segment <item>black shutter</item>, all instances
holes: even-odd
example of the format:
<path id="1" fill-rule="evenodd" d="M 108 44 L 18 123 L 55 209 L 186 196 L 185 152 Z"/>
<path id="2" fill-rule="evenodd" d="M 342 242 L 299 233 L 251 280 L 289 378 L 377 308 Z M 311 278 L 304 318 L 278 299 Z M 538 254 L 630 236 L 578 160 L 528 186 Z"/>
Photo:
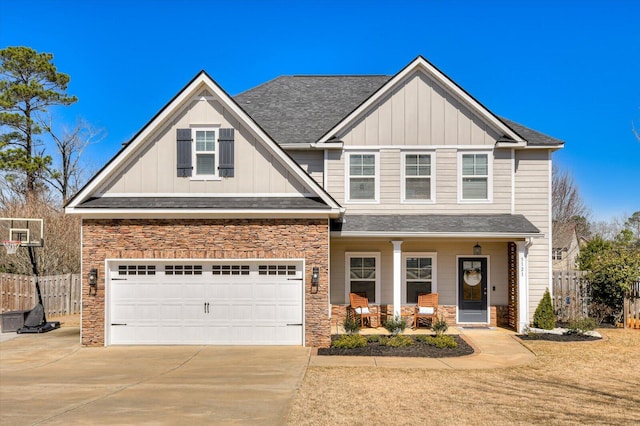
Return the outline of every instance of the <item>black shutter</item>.
<path id="1" fill-rule="evenodd" d="M 234 177 L 234 128 L 221 128 L 219 134 L 219 177 Z"/>
<path id="2" fill-rule="evenodd" d="M 192 176 L 192 142 L 191 129 L 177 129 L 177 177 L 188 177 Z"/>

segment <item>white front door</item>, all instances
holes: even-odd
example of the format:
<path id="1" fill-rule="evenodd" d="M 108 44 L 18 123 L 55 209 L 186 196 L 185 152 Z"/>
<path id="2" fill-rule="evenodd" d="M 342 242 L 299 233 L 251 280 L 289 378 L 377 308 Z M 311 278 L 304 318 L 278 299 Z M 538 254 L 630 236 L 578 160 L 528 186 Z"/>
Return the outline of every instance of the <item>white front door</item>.
<path id="1" fill-rule="evenodd" d="M 109 263 L 109 275 L 107 329 L 109 344 L 213 344 L 262 345 L 303 345 L 303 262 L 299 260 L 283 261 L 228 261 L 176 260 L 172 261 L 140 260 L 114 260 Z"/>

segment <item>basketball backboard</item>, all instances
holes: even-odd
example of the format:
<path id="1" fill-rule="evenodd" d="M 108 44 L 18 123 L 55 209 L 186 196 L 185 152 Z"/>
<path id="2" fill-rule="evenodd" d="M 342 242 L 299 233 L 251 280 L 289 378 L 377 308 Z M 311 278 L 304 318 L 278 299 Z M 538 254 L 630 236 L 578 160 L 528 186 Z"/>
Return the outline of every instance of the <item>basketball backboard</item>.
<path id="1" fill-rule="evenodd" d="M 38 247 L 42 246 L 44 241 L 43 228 L 43 220 L 34 218 L 0 218 L 0 240 L 5 241 L 20 241 L 20 246 L 27 246 Z"/>

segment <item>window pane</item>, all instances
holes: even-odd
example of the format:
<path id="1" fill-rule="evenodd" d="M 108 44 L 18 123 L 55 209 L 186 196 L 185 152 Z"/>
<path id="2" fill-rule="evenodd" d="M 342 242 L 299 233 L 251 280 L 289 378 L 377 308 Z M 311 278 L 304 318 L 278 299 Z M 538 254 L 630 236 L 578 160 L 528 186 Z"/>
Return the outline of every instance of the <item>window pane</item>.
<path id="1" fill-rule="evenodd" d="M 478 175 L 487 175 L 488 173 L 488 162 L 487 155 L 485 154 L 477 154 L 475 158 L 475 174 Z"/>
<path id="2" fill-rule="evenodd" d="M 375 258 L 350 258 L 350 277 L 353 279 L 360 279 L 375 280 Z"/>
<path id="3" fill-rule="evenodd" d="M 431 199 L 430 194 L 430 178 L 407 178 L 405 188 L 405 198 L 409 200 L 427 200 Z"/>
<path id="4" fill-rule="evenodd" d="M 463 185 L 462 191 L 462 195 L 463 199 L 481 199 L 485 200 L 488 199 L 488 191 L 487 178 L 464 178 L 462 183 Z"/>
<path id="5" fill-rule="evenodd" d="M 196 151 L 215 151 L 215 131 L 196 131 Z"/>
<path id="6" fill-rule="evenodd" d="M 466 154 L 462 156 L 462 174 L 466 176 L 475 174 L 474 171 L 475 170 L 474 165 L 474 155 L 470 154 Z"/>
<path id="7" fill-rule="evenodd" d="M 215 154 L 198 154 L 196 164 L 196 175 L 215 175 Z"/>
<path id="8" fill-rule="evenodd" d="M 375 281 L 351 281 L 351 292 L 365 294 L 370 302 L 375 302 Z"/>
<path id="9" fill-rule="evenodd" d="M 375 156 L 373 155 L 362 155 L 362 164 L 366 166 L 374 166 L 375 164 Z"/>
<path id="10" fill-rule="evenodd" d="M 417 303 L 418 299 L 418 295 L 424 293 L 431 293 L 432 291 L 431 286 L 431 282 L 423 281 L 424 282 L 418 281 L 413 282 L 407 282 L 407 293 L 406 295 L 407 299 L 407 303 Z"/>
<path id="11" fill-rule="evenodd" d="M 375 199 L 375 178 L 350 178 L 350 199 L 355 200 L 371 200 Z"/>

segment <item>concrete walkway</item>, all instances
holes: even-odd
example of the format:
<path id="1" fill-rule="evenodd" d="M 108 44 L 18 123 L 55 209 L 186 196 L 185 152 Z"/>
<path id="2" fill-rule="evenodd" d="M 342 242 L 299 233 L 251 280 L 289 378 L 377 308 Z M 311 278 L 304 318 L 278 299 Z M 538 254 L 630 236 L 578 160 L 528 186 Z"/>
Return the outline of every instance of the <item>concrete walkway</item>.
<path id="1" fill-rule="evenodd" d="M 479 329 L 457 328 L 451 327 L 452 334 L 459 334 L 474 348 L 475 353 L 469 356 L 446 358 L 421 358 L 336 356 L 324 356 L 312 355 L 309 366 L 335 366 L 401 368 L 446 369 L 485 369 L 509 367 L 527 364 L 535 360 L 535 355 L 514 338 L 513 332 L 499 328 Z"/>

